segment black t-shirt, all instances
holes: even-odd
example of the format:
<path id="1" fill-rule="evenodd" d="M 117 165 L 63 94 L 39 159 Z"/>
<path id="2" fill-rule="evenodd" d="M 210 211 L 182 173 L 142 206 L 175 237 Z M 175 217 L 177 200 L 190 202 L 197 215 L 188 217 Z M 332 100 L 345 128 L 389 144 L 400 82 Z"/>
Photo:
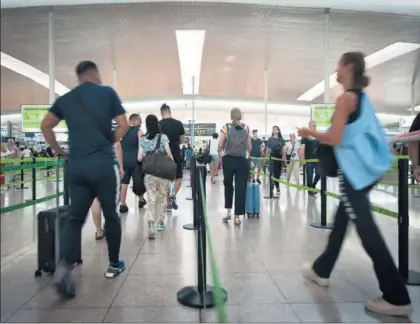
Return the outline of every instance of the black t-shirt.
<path id="1" fill-rule="evenodd" d="M 418 113 L 413 122 L 410 128 L 409 132 L 419 131 L 420 129 L 420 113 Z M 420 160 L 420 142 L 418 143 L 419 149 L 419 162 Z"/>
<path id="2" fill-rule="evenodd" d="M 68 127 L 69 161 L 73 167 L 79 167 L 85 169 L 88 167 L 100 167 L 115 164 L 114 156 L 113 143 L 109 140 L 113 137 L 112 126 L 113 118 L 126 113 L 117 94 L 111 87 L 96 84 L 89 82 L 85 82 L 59 98 L 56 101 L 50 109 L 51 113 L 61 120 L 65 120 Z M 98 126 L 109 133 L 106 138 Z M 89 110 L 92 120 L 86 113 L 85 108 Z M 81 105 L 80 100 L 84 103 L 85 110 Z M 99 125 L 95 125 L 93 120 Z"/>
<path id="3" fill-rule="evenodd" d="M 314 159 L 318 158 L 318 154 L 317 153 L 318 149 L 319 141 L 316 140 L 311 138 L 303 138 L 301 141 L 301 145 L 305 145 L 304 153 L 305 155 L 305 159 Z"/>
<path id="4" fill-rule="evenodd" d="M 163 134 L 167 135 L 169 140 L 169 144 L 171 151 L 175 158 L 177 156 L 181 157 L 180 142 L 180 136 L 184 135 L 185 133 L 184 127 L 182 122 L 171 117 L 160 120 L 160 124 L 161 130 Z"/>

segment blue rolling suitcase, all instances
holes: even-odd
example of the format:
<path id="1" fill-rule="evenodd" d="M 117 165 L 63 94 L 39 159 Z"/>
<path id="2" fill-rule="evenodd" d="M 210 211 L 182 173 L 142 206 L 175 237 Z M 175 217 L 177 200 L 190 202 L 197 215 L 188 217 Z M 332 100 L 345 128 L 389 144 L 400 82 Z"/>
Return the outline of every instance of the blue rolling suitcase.
<path id="1" fill-rule="evenodd" d="M 253 183 L 248 183 L 247 185 L 246 200 L 246 211 L 248 218 L 251 217 L 255 217 L 259 218 L 260 210 L 260 188 L 259 184 Z"/>

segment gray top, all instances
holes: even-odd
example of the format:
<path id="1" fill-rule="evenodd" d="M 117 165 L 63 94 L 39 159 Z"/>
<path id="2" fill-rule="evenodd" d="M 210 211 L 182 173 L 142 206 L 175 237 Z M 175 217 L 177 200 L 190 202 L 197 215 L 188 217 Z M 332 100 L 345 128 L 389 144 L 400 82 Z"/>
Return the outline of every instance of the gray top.
<path id="1" fill-rule="evenodd" d="M 270 137 L 268 140 L 267 145 L 272 155 L 280 155 L 282 154 L 282 150 L 285 145 L 285 142 L 283 138 L 281 137 Z"/>

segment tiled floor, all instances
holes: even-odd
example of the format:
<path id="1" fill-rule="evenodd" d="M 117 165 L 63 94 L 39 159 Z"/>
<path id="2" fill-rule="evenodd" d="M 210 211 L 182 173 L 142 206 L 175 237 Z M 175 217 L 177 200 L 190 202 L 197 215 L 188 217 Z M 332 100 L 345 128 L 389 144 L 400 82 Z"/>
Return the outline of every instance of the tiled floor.
<path id="1" fill-rule="evenodd" d="M 65 302 L 59 300 L 49 285 L 50 277 L 34 278 L 36 263 L 36 212 L 54 203 L 45 203 L 1 216 L 1 321 L 13 322 L 197 322 L 203 318 L 199 311 L 180 306 L 176 298 L 177 291 L 183 286 L 195 284 L 197 280 L 196 251 L 196 238 L 193 232 L 183 230 L 182 225 L 192 220 L 192 203 L 184 198 L 190 196 L 190 189 L 183 187 L 178 198 L 180 208 L 167 218 L 167 229 L 157 235 L 156 241 L 148 241 L 144 210 L 137 210 L 134 195 L 129 196 L 130 214 L 121 216 L 123 231 L 121 257 L 126 261 L 128 268 L 118 279 L 104 280 L 103 273 L 107 264 L 106 241 L 95 242 L 93 225 L 90 217 L 83 232 L 83 265 L 74 270 L 78 285 L 77 299 Z M 228 292 L 227 311 L 230 322 L 288 323 L 293 322 L 402 322 L 398 318 L 378 317 L 364 311 L 363 304 L 367 298 L 379 296 L 379 292 L 370 262 L 351 228 L 329 289 L 319 287 L 303 280 L 299 272 L 303 262 L 314 259 L 324 246 L 329 231 L 308 227 L 309 222 L 319 219 L 319 199 L 311 198 L 304 192 L 282 186 L 281 199 L 276 201 L 262 200 L 261 219 L 246 219 L 240 227 L 221 223 L 223 212 L 223 187 L 219 182 L 214 185 L 208 184 L 208 213 L 209 227 L 221 283 Z M 410 245 L 410 259 L 412 267 L 420 272 L 420 200 L 412 191 L 410 200 L 412 223 Z M 397 223 L 395 219 L 377 214 L 377 221 L 395 257 L 397 257 Z M 372 200 L 377 203 L 383 201 L 388 209 L 397 210 L 395 195 L 392 188 L 373 192 Z M 411 320 L 420 322 L 420 285 L 409 289 L 416 312 Z M 20 200 L 27 194 L 17 191 L 3 195 L 2 203 Z M 204 311 L 204 322 L 217 322 L 215 311 Z M 330 218 L 337 201 L 328 198 Z M 54 192 L 54 184 L 45 184 L 45 189 L 38 188 L 48 193 Z M 335 183 L 329 183 L 329 191 L 336 192 Z M 211 279 L 209 266 L 207 270 L 209 283 Z"/>

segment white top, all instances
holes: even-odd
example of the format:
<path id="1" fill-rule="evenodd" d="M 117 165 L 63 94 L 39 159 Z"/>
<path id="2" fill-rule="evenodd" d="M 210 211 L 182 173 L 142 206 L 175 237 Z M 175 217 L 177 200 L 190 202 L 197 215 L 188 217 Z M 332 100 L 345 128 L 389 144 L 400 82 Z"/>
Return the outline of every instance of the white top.
<path id="1" fill-rule="evenodd" d="M 299 160 L 299 152 L 300 144 L 297 140 L 293 145 L 290 141 L 286 144 L 286 155 L 290 155 L 291 156 L 291 160 Z"/>
<path id="2" fill-rule="evenodd" d="M 30 150 L 26 148 L 26 150 L 25 148 L 22 152 L 22 156 L 25 158 L 29 158 L 32 157 L 32 153 L 31 150 Z"/>
<path id="3" fill-rule="evenodd" d="M 213 139 L 210 140 L 210 147 L 209 154 L 212 155 L 218 155 L 218 139 L 211 138 Z"/>

